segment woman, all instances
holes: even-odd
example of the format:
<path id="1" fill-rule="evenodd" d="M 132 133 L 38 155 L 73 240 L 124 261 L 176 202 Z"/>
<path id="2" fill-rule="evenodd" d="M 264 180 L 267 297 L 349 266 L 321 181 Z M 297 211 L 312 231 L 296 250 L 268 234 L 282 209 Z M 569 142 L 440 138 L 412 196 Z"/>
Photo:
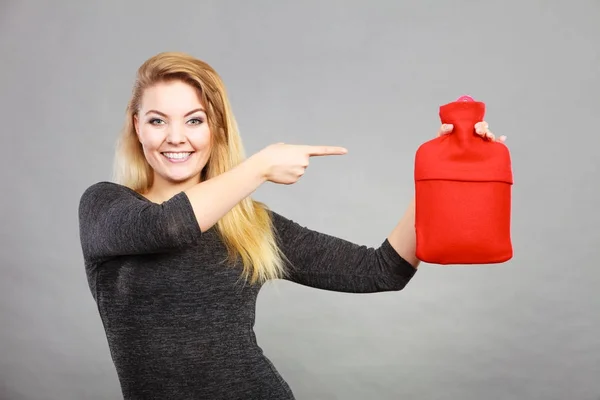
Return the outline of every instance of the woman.
<path id="1" fill-rule="evenodd" d="M 99 310 L 125 399 L 293 399 L 293 393 L 257 344 L 253 330 L 256 298 L 263 282 L 283 278 L 310 287 L 342 292 L 365 293 L 402 290 L 414 275 L 419 262 L 415 255 L 414 206 L 409 207 L 402 219 L 378 248 L 369 248 L 308 229 L 272 211 L 249 196 L 263 183 L 294 184 L 304 173 L 312 156 L 344 155 L 347 151 L 341 147 L 274 144 L 245 159 L 237 127 L 220 76 L 207 64 L 182 53 L 161 53 L 147 60 L 138 71 L 116 157 L 116 183 L 102 182 L 90 186 L 81 197 L 79 210 L 81 243 L 89 285 Z M 484 123 L 479 124 L 477 131 L 494 139 Z M 439 133 L 449 132 L 452 127 L 443 127 Z"/>

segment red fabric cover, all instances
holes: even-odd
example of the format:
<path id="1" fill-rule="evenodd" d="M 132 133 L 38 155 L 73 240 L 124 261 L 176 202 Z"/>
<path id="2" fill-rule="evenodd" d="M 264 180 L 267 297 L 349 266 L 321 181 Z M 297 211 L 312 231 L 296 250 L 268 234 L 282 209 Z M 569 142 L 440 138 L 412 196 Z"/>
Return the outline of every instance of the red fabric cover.
<path id="1" fill-rule="evenodd" d="M 483 264 L 502 263 L 512 258 L 513 252 L 511 237 L 511 193 L 513 181 L 510 153 L 504 144 L 485 139 L 475 133 L 474 124 L 484 120 L 485 104 L 464 95 L 456 101 L 440 106 L 439 113 L 442 123 L 455 125 L 452 132 L 422 144 L 416 152 L 414 173 L 416 210 L 415 222 L 417 250 L 416 255 L 421 261 L 434 264 Z"/>

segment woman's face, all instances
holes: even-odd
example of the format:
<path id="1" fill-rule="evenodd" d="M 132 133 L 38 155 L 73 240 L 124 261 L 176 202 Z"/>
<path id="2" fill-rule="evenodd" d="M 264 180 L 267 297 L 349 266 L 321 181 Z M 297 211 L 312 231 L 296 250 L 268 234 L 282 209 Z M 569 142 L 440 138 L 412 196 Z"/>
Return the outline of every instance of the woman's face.
<path id="1" fill-rule="evenodd" d="M 211 147 L 210 142 L 211 134 L 204 109 L 199 99 L 196 89 L 182 81 L 172 81 L 157 84 L 145 90 L 141 102 L 140 109 L 135 118 L 135 128 L 145 156 L 148 162 L 154 171 L 154 185 L 162 187 L 173 185 L 186 186 L 199 182 L 201 172 L 209 159 Z"/>

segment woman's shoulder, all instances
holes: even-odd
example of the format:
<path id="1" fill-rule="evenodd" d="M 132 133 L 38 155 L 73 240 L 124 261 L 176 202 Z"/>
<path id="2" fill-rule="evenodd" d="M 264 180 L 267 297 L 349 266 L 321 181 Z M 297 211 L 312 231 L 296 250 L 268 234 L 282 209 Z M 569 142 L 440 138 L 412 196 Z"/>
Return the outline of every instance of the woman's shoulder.
<path id="1" fill-rule="evenodd" d="M 141 197 L 141 195 L 132 189 L 126 186 L 114 182 L 106 181 L 99 181 L 92 184 L 85 189 L 82 196 L 96 196 L 100 195 L 102 196 L 108 194 L 112 195 L 119 194 L 133 196 L 137 197 Z"/>
<path id="2" fill-rule="evenodd" d="M 81 205 L 88 203 L 94 203 L 100 200 L 129 199 L 143 200 L 144 198 L 141 194 L 126 186 L 114 182 L 106 181 L 100 181 L 87 186 L 81 195 L 80 200 Z"/>

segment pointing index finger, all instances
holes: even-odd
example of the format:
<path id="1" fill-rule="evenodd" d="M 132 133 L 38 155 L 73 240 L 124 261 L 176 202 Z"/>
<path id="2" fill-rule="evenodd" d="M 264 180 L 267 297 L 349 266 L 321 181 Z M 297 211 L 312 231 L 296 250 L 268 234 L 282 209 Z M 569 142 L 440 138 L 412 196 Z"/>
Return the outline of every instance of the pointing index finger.
<path id="1" fill-rule="evenodd" d="M 339 155 L 347 154 L 348 150 L 346 148 L 337 146 L 307 146 L 307 151 L 309 156 L 316 156 Z"/>

